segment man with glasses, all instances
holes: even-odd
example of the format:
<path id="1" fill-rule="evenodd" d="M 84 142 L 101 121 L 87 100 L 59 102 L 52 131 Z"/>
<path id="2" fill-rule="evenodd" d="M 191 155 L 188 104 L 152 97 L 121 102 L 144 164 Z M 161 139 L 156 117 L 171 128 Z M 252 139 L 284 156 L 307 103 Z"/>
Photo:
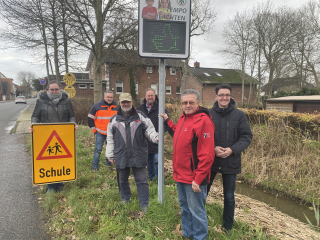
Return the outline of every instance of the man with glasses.
<path id="1" fill-rule="evenodd" d="M 215 132 L 214 136 L 215 140 L 215 157 L 214 162 L 211 168 L 211 175 L 210 182 L 207 186 L 207 194 L 209 194 L 210 188 L 217 172 L 222 173 L 224 198 L 223 226 L 227 234 L 231 234 L 231 230 L 233 225 L 235 201 L 234 195 L 235 189 L 236 174 L 241 173 L 241 153 L 250 145 L 252 138 L 252 133 L 247 119 L 244 112 L 235 108 L 235 103 L 231 96 L 231 86 L 228 84 L 221 84 L 216 87 L 216 101 L 211 109 L 209 109 L 209 112 L 213 119 L 211 119 L 215 126 Z"/>
<path id="2" fill-rule="evenodd" d="M 107 127 L 111 118 L 117 113 L 118 107 L 116 103 L 113 99 L 113 91 L 108 91 L 104 93 L 104 99 L 100 102 L 93 105 L 88 115 L 88 126 L 90 127 L 96 138 L 95 147 L 92 164 L 92 171 L 97 172 L 99 168 L 100 157 L 105 140 L 106 142 L 107 132 Z M 106 165 L 110 168 L 112 163 L 106 157 Z"/>
<path id="3" fill-rule="evenodd" d="M 209 112 L 206 108 L 199 106 L 200 102 L 200 96 L 199 92 L 193 89 L 187 89 L 181 93 L 181 104 L 183 111 L 176 125 L 168 118 L 167 114 L 161 114 L 165 121 L 165 124 L 169 126 L 173 132 L 173 157 L 172 161 L 173 169 L 173 177 L 177 184 L 178 200 L 181 209 L 182 231 L 175 231 L 174 233 L 184 236 L 188 238 L 197 240 L 208 239 L 208 227 L 207 216 L 205 206 L 207 194 L 207 185 L 210 180 L 210 169 L 214 159 L 214 151 L 211 150 L 214 145 L 214 125 L 211 121 Z"/>

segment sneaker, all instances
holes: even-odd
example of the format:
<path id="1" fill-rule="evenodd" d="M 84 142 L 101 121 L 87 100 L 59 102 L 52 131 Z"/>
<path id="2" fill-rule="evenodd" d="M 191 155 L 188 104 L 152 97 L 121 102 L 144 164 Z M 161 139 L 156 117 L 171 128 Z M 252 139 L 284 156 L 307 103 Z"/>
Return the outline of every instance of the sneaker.
<path id="1" fill-rule="evenodd" d="M 92 172 L 98 172 L 98 168 L 94 168 L 93 167 Z"/>
<path id="2" fill-rule="evenodd" d="M 227 236 L 231 236 L 232 234 L 232 229 L 223 229 L 223 230 Z"/>
<path id="3" fill-rule="evenodd" d="M 122 200 L 119 204 L 123 205 L 122 204 L 130 203 L 130 200 Z"/>
<path id="4" fill-rule="evenodd" d="M 172 233 L 183 237 L 185 236 L 183 235 L 181 230 L 173 230 Z"/>
<path id="5" fill-rule="evenodd" d="M 56 189 L 52 188 L 51 189 L 47 189 L 47 192 L 45 193 L 49 194 L 51 192 L 56 192 Z"/>
<path id="6" fill-rule="evenodd" d="M 141 211 L 145 214 L 147 211 L 147 206 L 142 208 L 141 207 Z"/>

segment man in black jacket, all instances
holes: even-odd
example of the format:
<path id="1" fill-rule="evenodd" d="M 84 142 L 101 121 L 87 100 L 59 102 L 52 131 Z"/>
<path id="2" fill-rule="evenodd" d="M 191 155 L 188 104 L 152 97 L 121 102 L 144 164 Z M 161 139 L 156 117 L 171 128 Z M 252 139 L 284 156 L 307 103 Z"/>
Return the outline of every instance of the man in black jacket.
<path id="1" fill-rule="evenodd" d="M 222 173 L 224 197 L 223 226 L 227 233 L 231 234 L 231 229 L 233 225 L 235 201 L 234 195 L 235 189 L 236 174 L 241 173 L 241 153 L 250 145 L 252 138 L 252 133 L 247 119 L 245 115 L 242 111 L 235 108 L 235 103 L 231 96 L 231 86 L 228 84 L 221 84 L 216 87 L 216 98 L 217 100 L 209 111 L 212 117 L 212 120 L 215 126 L 215 131 L 214 135 L 215 143 L 215 157 L 214 162 L 211 168 L 211 173 L 210 182 L 207 186 L 207 194 L 209 194 L 210 188 L 215 177 L 218 172 Z"/>
<path id="2" fill-rule="evenodd" d="M 151 88 L 147 88 L 145 92 L 145 99 L 143 100 L 143 104 L 142 104 L 136 108 L 141 111 L 150 119 L 158 133 L 159 119 L 158 115 L 159 113 L 158 98 L 155 94 L 155 90 Z M 154 180 L 155 176 L 158 178 L 158 144 L 148 141 L 148 162 L 147 166 L 149 179 L 150 181 Z M 166 109 L 165 112 L 167 113 Z"/>

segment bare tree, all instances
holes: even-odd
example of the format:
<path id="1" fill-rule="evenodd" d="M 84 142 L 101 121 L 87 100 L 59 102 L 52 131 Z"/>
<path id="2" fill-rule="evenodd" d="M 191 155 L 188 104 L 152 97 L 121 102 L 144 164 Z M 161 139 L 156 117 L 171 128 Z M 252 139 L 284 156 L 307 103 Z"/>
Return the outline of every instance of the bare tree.
<path id="1" fill-rule="evenodd" d="M 196 36 L 200 36 L 205 34 L 210 33 L 214 25 L 213 24 L 216 18 L 216 14 L 213 8 L 212 7 L 212 1 L 210 0 L 193 0 L 192 3 L 191 16 L 191 20 L 190 37 Z M 183 75 L 181 81 L 181 90 L 182 92 L 185 88 L 186 82 L 188 69 L 189 67 L 189 59 L 184 60 L 183 69 Z"/>
<path id="2" fill-rule="evenodd" d="M 20 85 L 25 91 L 25 96 L 28 97 L 30 93 L 34 78 L 35 80 L 36 78 L 36 77 L 34 73 L 29 71 L 20 71 L 19 73 L 18 71 L 17 78 L 20 83 Z"/>

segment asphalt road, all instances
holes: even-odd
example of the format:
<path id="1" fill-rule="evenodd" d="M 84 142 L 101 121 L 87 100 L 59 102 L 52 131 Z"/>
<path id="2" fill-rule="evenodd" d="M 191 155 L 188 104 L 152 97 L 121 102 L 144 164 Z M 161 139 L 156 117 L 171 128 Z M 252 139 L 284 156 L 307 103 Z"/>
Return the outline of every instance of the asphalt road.
<path id="1" fill-rule="evenodd" d="M 27 135 L 19 134 L 9 134 L 11 129 L 22 112 L 30 103 L 37 99 L 28 99 L 28 104 L 16 104 L 13 102 L 0 103 L 0 190 L 0 240 L 37 239 L 51 239 L 44 231 L 44 222 L 41 218 L 41 211 L 38 204 L 38 197 L 35 193 L 37 188 L 32 185 L 31 158 L 25 147 Z"/>

